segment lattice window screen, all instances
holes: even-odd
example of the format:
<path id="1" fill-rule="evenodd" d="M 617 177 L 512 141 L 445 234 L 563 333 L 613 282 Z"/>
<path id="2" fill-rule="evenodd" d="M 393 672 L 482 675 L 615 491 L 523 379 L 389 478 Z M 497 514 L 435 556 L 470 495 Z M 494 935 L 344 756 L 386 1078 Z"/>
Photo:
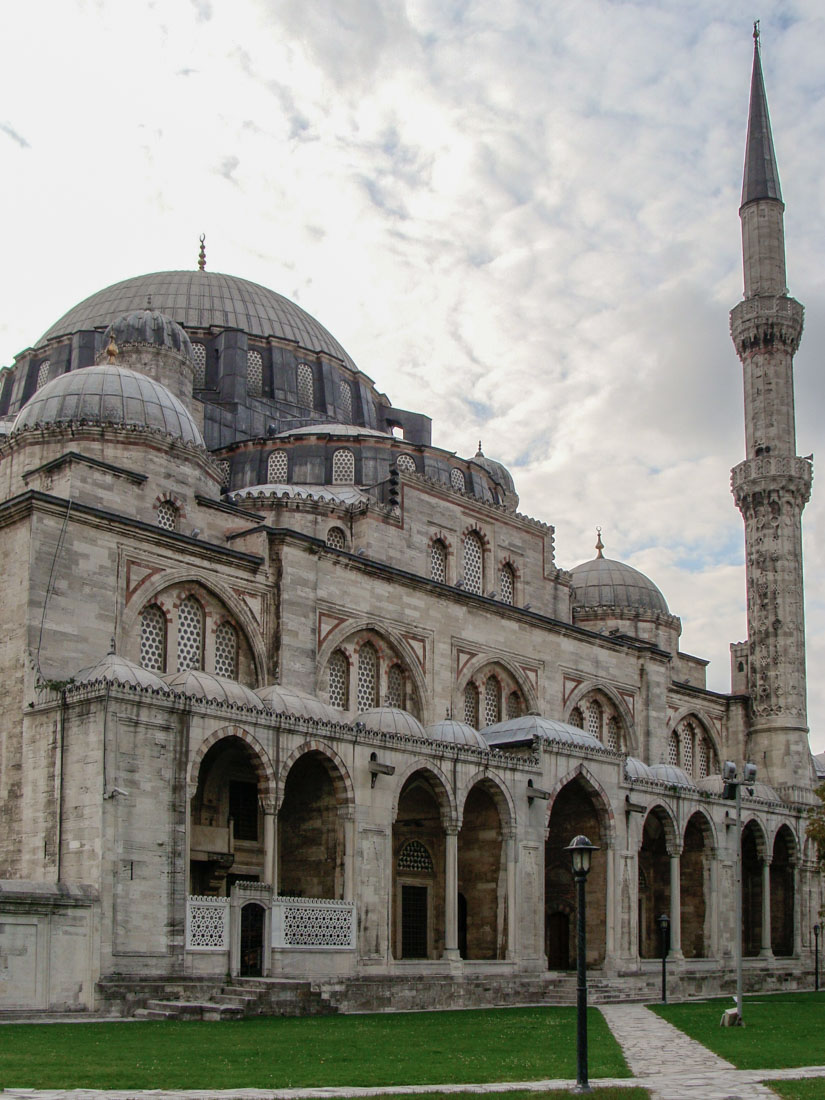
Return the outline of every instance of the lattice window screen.
<path id="1" fill-rule="evenodd" d="M 668 753 L 667 763 L 674 766 L 679 766 L 679 741 L 677 733 L 675 731 L 669 736 L 667 749 Z"/>
<path id="2" fill-rule="evenodd" d="M 332 474 L 332 478 L 333 484 L 350 484 L 354 483 L 355 477 L 355 464 L 353 452 L 347 449 L 339 449 L 333 453 Z"/>
<path id="3" fill-rule="evenodd" d="M 167 631 L 165 615 L 159 606 L 153 604 L 144 609 L 141 615 L 140 654 L 140 663 L 145 668 L 152 671 L 166 672 L 166 637 Z"/>
<path id="4" fill-rule="evenodd" d="M 358 657 L 358 673 L 357 704 L 360 712 L 377 706 L 377 654 L 375 648 L 368 643 L 361 647 Z"/>
<path id="5" fill-rule="evenodd" d="M 247 352 L 247 391 L 249 396 L 258 397 L 262 395 L 263 387 L 263 359 L 261 353 L 256 350 L 251 350 Z"/>
<path id="6" fill-rule="evenodd" d="M 409 454 L 400 454 L 396 460 L 396 465 L 399 470 L 409 473 L 416 473 L 416 468 L 414 460 Z"/>
<path id="7" fill-rule="evenodd" d="M 348 705 L 349 669 L 349 663 L 343 652 L 337 651 L 332 655 L 329 664 L 329 702 L 331 706 L 341 709 L 347 709 Z"/>
<path id="8" fill-rule="evenodd" d="M 200 343 L 192 343 L 194 365 L 195 365 L 193 384 L 195 388 L 203 388 L 206 384 L 206 348 L 204 344 Z"/>
<path id="9" fill-rule="evenodd" d="M 709 774 L 709 759 L 708 744 L 705 737 L 701 737 L 698 746 L 698 778 L 706 778 Z"/>
<path id="10" fill-rule="evenodd" d="M 477 729 L 479 724 L 479 693 L 477 687 L 473 682 L 469 682 L 465 687 L 464 692 L 464 722 Z"/>
<path id="11" fill-rule="evenodd" d="M 299 364 L 297 372 L 297 382 L 298 404 L 310 409 L 314 407 L 314 386 L 312 370 L 307 364 Z"/>
<path id="12" fill-rule="evenodd" d="M 682 751 L 682 767 L 688 776 L 693 776 L 693 770 L 694 738 L 695 733 L 694 728 L 689 722 L 683 728 L 681 733 Z"/>
<path id="13" fill-rule="evenodd" d="M 233 625 L 228 622 L 222 622 L 217 629 L 215 643 L 215 671 L 217 675 L 233 679 L 237 679 L 237 660 L 238 642 L 237 633 Z"/>
<path id="14" fill-rule="evenodd" d="M 36 389 L 38 390 L 44 386 L 49 380 L 50 364 L 50 360 L 45 360 L 40 365 L 38 369 L 36 381 Z"/>
<path id="15" fill-rule="evenodd" d="M 620 738 L 619 723 L 615 716 L 611 716 L 608 721 L 607 728 L 607 734 L 606 747 L 614 751 L 619 751 L 620 747 Z"/>
<path id="16" fill-rule="evenodd" d="M 485 722 L 488 726 L 498 723 L 501 719 L 501 689 L 497 680 L 493 675 L 487 678 L 485 685 Z"/>
<path id="17" fill-rule="evenodd" d="M 512 605 L 514 601 L 514 577 L 513 570 L 508 566 L 504 566 L 501 571 L 500 576 L 500 591 L 501 601 L 506 604 Z"/>
<path id="18" fill-rule="evenodd" d="M 431 559 L 430 563 L 431 579 L 442 582 L 446 582 L 446 548 L 443 542 L 439 540 L 435 540 L 431 547 Z"/>
<path id="19" fill-rule="evenodd" d="M 454 490 L 463 491 L 465 490 L 465 480 L 463 472 L 459 469 L 453 468 L 450 474 L 450 482 L 451 486 Z"/>
<path id="20" fill-rule="evenodd" d="M 164 500 L 158 505 L 157 512 L 157 523 L 160 528 L 173 531 L 177 529 L 178 521 L 178 509 L 172 501 Z"/>
<path id="21" fill-rule="evenodd" d="M 466 590 L 475 593 L 481 593 L 483 584 L 483 549 L 481 541 L 477 534 L 470 532 L 464 539 L 464 585 Z"/>
<path id="22" fill-rule="evenodd" d="M 602 709 L 600 704 L 594 700 L 589 703 L 587 710 L 587 732 L 600 740 L 602 739 Z"/>
<path id="23" fill-rule="evenodd" d="M 404 676 L 402 667 L 396 664 L 390 668 L 388 676 L 387 702 L 389 706 L 402 709 L 405 709 L 406 704 Z"/>
<path id="24" fill-rule="evenodd" d="M 351 384 L 347 381 L 341 379 L 339 390 L 341 411 L 346 422 L 350 422 L 353 417 L 353 394 Z"/>
<path id="25" fill-rule="evenodd" d="M 346 542 L 345 535 L 342 529 L 338 527 L 333 527 L 328 530 L 326 537 L 326 542 L 329 547 L 341 550 L 345 549 Z"/>
<path id="26" fill-rule="evenodd" d="M 513 691 L 509 693 L 507 700 L 507 718 L 511 719 L 519 717 L 523 711 L 522 699 L 518 691 Z"/>
<path id="27" fill-rule="evenodd" d="M 398 857 L 397 870 L 402 871 L 415 871 L 433 873 L 434 869 L 433 861 L 430 853 L 423 843 L 417 840 L 413 840 L 405 844 Z"/>
<path id="28" fill-rule="evenodd" d="M 229 459 L 221 459 L 216 461 L 221 474 L 222 479 L 221 483 L 223 487 L 228 487 L 230 482 L 230 477 L 231 471 Z"/>
<path id="29" fill-rule="evenodd" d="M 267 462 L 267 479 L 270 484 L 286 483 L 288 478 L 288 461 L 286 451 L 278 450 L 270 453 Z"/>
<path id="30" fill-rule="evenodd" d="M 578 729 L 583 729 L 584 726 L 582 713 L 579 707 L 574 707 L 570 715 L 569 724 Z"/>
<path id="31" fill-rule="evenodd" d="M 203 661 L 203 631 L 204 617 L 202 607 L 194 597 L 188 597 L 181 603 L 178 613 L 178 671 L 183 671 L 191 669 L 202 669 Z"/>

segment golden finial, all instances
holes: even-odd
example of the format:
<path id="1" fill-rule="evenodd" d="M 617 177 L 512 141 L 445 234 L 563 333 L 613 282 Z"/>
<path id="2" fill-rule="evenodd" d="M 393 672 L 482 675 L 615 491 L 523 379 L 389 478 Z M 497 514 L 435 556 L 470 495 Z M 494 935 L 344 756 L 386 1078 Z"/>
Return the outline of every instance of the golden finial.
<path id="1" fill-rule="evenodd" d="M 201 234 L 199 239 L 200 241 L 200 246 L 198 264 L 198 269 L 201 271 L 205 271 L 206 265 L 205 238 L 205 234 Z"/>
<path id="2" fill-rule="evenodd" d="M 114 363 L 119 354 L 119 350 L 113 334 L 111 335 L 109 344 L 106 350 L 106 352 L 109 363 Z"/>
<path id="3" fill-rule="evenodd" d="M 597 535 L 597 541 L 595 545 L 597 552 L 597 558 L 603 558 L 603 552 L 604 546 L 601 537 L 601 527 L 597 525 L 596 529 Z"/>

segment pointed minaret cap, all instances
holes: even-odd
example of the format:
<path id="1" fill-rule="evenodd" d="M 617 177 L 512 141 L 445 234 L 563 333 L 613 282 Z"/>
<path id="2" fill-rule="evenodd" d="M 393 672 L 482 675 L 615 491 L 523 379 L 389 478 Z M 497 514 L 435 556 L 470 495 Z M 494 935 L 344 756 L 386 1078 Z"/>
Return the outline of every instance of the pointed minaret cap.
<path id="1" fill-rule="evenodd" d="M 761 199 L 772 199 L 782 202 L 780 183 L 772 136 L 760 56 L 759 20 L 754 23 L 754 53 L 741 205 Z"/>
<path id="2" fill-rule="evenodd" d="M 597 537 L 597 541 L 595 545 L 595 549 L 597 550 L 597 558 L 603 558 L 603 552 L 604 546 L 601 537 L 601 527 L 596 527 Z"/>

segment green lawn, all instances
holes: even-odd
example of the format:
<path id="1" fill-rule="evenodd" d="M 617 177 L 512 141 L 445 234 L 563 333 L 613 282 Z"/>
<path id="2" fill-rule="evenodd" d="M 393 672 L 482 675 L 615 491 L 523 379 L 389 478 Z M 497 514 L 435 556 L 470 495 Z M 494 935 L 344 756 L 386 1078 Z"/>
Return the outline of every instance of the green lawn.
<path id="1" fill-rule="evenodd" d="M 825 1091 L 825 1078 L 813 1078 L 811 1079 L 799 1079 L 780 1081 L 767 1081 L 764 1083 L 785 1100 L 821 1100 Z"/>
<path id="2" fill-rule="evenodd" d="M 131 1089 L 201 1089 L 336 1086 L 386 1086 L 389 1092 L 394 1085 L 576 1079 L 576 1013 L 572 1006 L 468 1011 L 298 1018 L 255 1018 L 234 1022 L 156 1021 L 4 1026 L 0 1032 L 0 1087 Z M 589 1072 L 592 1078 L 631 1076 L 619 1048 L 597 1009 L 588 1013 L 590 1059 Z"/>
<path id="3" fill-rule="evenodd" d="M 571 1093 L 569 1089 L 558 1090 L 554 1089 L 547 1091 L 513 1091 L 493 1093 L 487 1092 L 481 1094 L 465 1093 L 461 1094 L 451 1093 L 428 1093 L 419 1098 L 414 1097 L 409 1094 L 372 1096 L 368 1100 L 569 1100 Z M 591 1086 L 590 1097 L 594 1100 L 650 1100 L 650 1093 L 647 1089 L 636 1086 L 624 1086 L 602 1087 Z"/>
<path id="4" fill-rule="evenodd" d="M 744 1028 L 721 1028 L 719 1023 L 723 1010 L 734 1005 L 730 997 L 706 1001 L 669 1005 L 650 1005 L 650 1009 L 740 1069 L 779 1068 L 825 1064 L 825 993 L 783 993 L 779 994 L 756 994 L 745 997 L 743 1007 Z M 820 1097 L 825 1095 L 825 1081 L 819 1081 Z"/>

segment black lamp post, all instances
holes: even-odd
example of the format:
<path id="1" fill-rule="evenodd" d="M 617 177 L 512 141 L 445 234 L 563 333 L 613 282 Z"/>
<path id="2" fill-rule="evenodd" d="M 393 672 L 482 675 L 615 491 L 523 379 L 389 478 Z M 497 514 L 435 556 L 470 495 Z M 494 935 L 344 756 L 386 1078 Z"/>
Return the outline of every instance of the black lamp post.
<path id="1" fill-rule="evenodd" d="M 599 848 L 591 844 L 588 838 L 582 835 L 577 835 L 566 848 L 571 854 L 573 875 L 576 885 L 577 905 L 577 1083 L 573 1092 L 578 1093 L 587 1093 L 591 1091 L 588 1081 L 587 1054 L 587 1008 L 585 882 L 590 869 L 592 853 Z"/>
<path id="2" fill-rule="evenodd" d="M 667 914 L 663 913 L 656 919 L 660 930 L 660 940 L 662 971 L 662 990 L 661 997 L 662 1003 L 667 1003 L 666 968 L 666 962 L 669 949 L 669 929 L 670 919 Z"/>
<path id="3" fill-rule="evenodd" d="M 819 992 L 819 938 L 821 927 L 819 923 L 815 923 L 813 929 L 815 940 L 815 991 Z"/>

